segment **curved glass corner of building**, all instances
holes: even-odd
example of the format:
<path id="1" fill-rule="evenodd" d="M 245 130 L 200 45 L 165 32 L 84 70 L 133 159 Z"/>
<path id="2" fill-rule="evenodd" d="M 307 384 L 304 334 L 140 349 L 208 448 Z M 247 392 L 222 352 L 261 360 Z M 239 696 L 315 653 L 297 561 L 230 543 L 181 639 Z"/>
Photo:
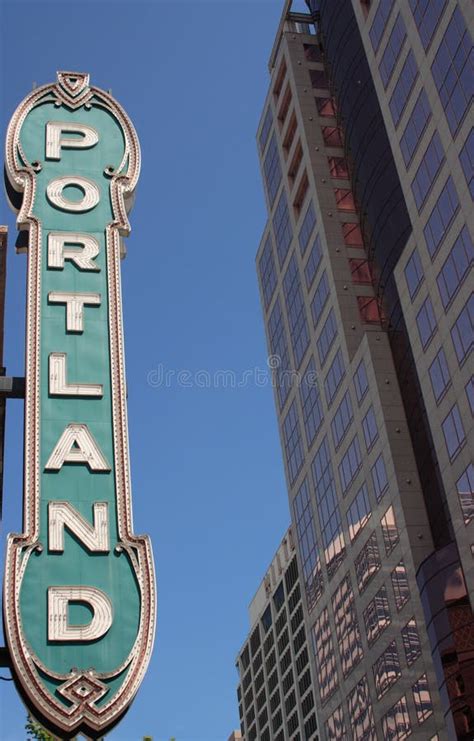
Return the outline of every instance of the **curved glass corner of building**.
<path id="1" fill-rule="evenodd" d="M 469 598 L 456 544 L 453 542 L 443 548 L 435 551 L 423 563 L 418 570 L 417 577 L 435 669 L 449 737 L 461 741 L 471 741 L 474 737 L 474 615 Z"/>

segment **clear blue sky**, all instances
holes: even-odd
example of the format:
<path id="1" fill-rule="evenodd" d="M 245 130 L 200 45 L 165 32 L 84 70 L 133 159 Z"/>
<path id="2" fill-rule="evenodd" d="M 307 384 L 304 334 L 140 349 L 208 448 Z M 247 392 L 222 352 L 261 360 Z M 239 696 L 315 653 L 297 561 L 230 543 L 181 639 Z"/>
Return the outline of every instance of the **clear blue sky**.
<path id="1" fill-rule="evenodd" d="M 267 62 L 282 5 L 280 0 L 237 2 L 33 2 L 18 1 L 1 5 L 1 124 L 3 140 L 9 116 L 33 85 L 54 81 L 56 69 L 90 71 L 92 84 L 111 89 L 133 119 L 142 143 L 143 167 L 134 210 L 127 259 L 122 263 L 135 532 L 148 532 L 153 539 L 159 592 L 158 625 L 154 654 L 146 679 L 128 715 L 109 738 L 134 741 L 147 734 L 160 741 L 174 735 L 178 741 L 224 741 L 238 724 L 235 657 L 248 631 L 247 607 L 288 524 L 289 517 L 272 390 L 250 380 L 244 388 L 197 388 L 206 377 L 198 376 L 191 388 L 157 386 L 157 370 L 235 371 L 238 381 L 244 371 L 266 367 L 266 350 L 254 261 L 266 217 L 255 143 L 255 133 L 268 83 Z M 16 234 L 13 216 L 1 198 L 0 221 L 11 229 L 8 265 L 5 362 L 9 375 L 23 375 L 25 256 L 13 253 Z M 6 532 L 21 529 L 22 469 L 22 401 L 8 401 L 2 545 Z M 0 736 L 3 741 L 24 741 L 25 712 L 11 683 L 0 682 Z"/>

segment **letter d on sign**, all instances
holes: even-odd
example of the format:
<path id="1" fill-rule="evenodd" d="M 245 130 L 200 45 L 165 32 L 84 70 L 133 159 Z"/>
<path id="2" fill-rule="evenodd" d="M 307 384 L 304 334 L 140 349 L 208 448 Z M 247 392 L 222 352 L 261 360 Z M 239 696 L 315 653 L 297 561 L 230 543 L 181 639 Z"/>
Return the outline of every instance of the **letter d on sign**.
<path id="1" fill-rule="evenodd" d="M 96 588 L 83 586 L 71 586 L 67 587 L 49 587 L 48 592 L 48 640 L 53 641 L 89 641 L 96 640 L 104 636 L 111 627 L 113 618 L 111 602 L 104 592 Z M 89 623 L 82 625 L 69 625 L 68 608 L 70 602 L 86 604 L 92 609 L 93 616 Z"/>

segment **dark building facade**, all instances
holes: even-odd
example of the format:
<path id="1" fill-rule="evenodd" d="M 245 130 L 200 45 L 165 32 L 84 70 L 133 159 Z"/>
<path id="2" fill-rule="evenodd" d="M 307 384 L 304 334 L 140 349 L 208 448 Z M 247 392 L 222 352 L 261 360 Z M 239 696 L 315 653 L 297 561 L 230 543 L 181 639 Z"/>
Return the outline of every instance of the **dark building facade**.
<path id="1" fill-rule="evenodd" d="M 284 741 L 288 738 L 315 741 L 319 738 L 315 709 L 315 696 L 314 677 L 309 656 L 311 651 L 304 619 L 302 587 L 298 568 L 294 538 L 291 527 L 285 535 L 249 607 L 250 633 L 239 653 L 236 665 L 239 676 L 239 683 L 237 691 L 241 732 L 245 741 Z"/>
<path id="2" fill-rule="evenodd" d="M 320 737 L 331 739 L 403 739 L 413 733 L 424 739 L 474 738 L 474 625 L 472 607 L 474 591 L 473 342 L 473 130 L 469 115 L 472 92 L 472 45 L 468 29 L 473 16 L 472 4 L 463 1 L 373 0 L 325 0 L 309 3 L 308 13 L 295 13 L 287 1 L 269 62 L 271 81 L 257 136 L 269 217 L 256 259 L 269 349 L 275 368 L 275 395 L 300 567 L 305 589 L 305 620 L 312 638 Z"/>

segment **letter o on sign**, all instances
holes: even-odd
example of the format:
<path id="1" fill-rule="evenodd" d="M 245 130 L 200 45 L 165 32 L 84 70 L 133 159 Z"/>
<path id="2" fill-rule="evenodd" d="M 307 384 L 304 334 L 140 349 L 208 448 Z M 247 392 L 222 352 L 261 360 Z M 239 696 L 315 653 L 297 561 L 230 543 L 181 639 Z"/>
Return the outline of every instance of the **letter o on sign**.
<path id="1" fill-rule="evenodd" d="M 83 212 L 91 210 L 99 203 L 100 197 L 100 193 L 97 184 L 93 181 L 84 177 L 78 176 L 66 176 L 51 180 L 47 187 L 47 196 L 49 201 L 54 205 L 63 210 L 71 212 Z M 75 201 L 65 198 L 63 191 L 68 186 L 76 186 L 82 190 L 83 196 L 80 201 Z"/>

